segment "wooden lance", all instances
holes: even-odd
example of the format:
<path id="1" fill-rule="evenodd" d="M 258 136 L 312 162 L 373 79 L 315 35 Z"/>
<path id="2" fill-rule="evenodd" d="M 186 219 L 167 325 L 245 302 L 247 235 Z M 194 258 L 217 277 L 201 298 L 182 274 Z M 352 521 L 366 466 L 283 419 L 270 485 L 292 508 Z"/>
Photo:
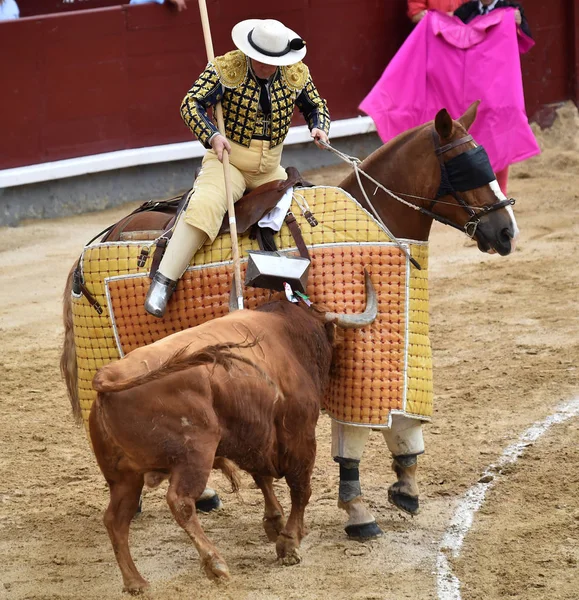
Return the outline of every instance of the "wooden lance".
<path id="1" fill-rule="evenodd" d="M 235 212 L 232 190 L 229 159 L 229 153 L 224 149 L 222 160 L 224 174 L 230 231 L 232 251 L 233 267 L 233 278 L 237 300 L 237 308 L 243 310 L 244 306 L 240 265 L 240 261 Z M 205 0 L 198 0 L 204 38 L 207 56 L 209 62 L 214 62 L 214 52 L 207 8 Z M 221 102 L 217 102 L 214 110 L 218 128 L 220 133 L 225 137 L 225 131 L 222 107 Z"/>

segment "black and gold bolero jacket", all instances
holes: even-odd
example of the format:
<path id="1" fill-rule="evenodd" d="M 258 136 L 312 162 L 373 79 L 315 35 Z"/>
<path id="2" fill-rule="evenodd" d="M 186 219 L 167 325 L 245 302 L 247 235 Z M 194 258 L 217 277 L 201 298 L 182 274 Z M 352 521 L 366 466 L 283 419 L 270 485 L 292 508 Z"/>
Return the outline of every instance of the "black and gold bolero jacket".
<path id="1" fill-rule="evenodd" d="M 215 58 L 214 62 L 209 64 L 186 95 L 181 105 L 181 114 L 184 121 L 205 147 L 210 148 L 209 139 L 219 131 L 207 113 L 208 108 L 221 101 L 223 109 L 226 137 L 239 144 L 249 146 L 258 126 L 258 112 L 260 93 L 260 86 L 249 67 L 249 60 L 241 51 L 237 50 Z M 301 62 L 290 66 L 279 67 L 270 85 L 271 113 L 271 148 L 284 141 L 289 129 L 295 104 L 302 113 L 310 130 L 316 127 L 329 133 L 330 117 L 325 100 L 321 98 L 310 76 L 308 67 Z"/>

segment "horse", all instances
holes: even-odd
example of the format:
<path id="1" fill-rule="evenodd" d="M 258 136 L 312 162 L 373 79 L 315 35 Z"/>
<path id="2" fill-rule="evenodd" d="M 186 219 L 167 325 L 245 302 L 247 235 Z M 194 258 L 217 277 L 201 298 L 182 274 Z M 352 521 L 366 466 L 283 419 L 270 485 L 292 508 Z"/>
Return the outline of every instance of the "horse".
<path id="1" fill-rule="evenodd" d="M 476 118 L 479 102 L 474 102 L 459 119 L 453 120 L 445 109 L 441 109 L 434 120 L 401 134 L 372 153 L 339 186 L 354 197 L 363 207 L 372 212 L 396 238 L 427 241 L 434 220 L 456 228 L 475 240 L 480 251 L 505 256 L 513 251 L 518 229 L 512 208 L 513 200 L 508 200 L 502 193 L 482 147 L 478 146 L 467 132 Z M 332 420 L 332 454 L 340 469 L 338 506 L 346 511 L 348 518 L 345 529 L 349 537 L 357 539 L 371 539 L 383 533 L 362 499 L 359 471 L 360 463 L 371 427 L 352 426 Z M 416 475 L 418 455 L 424 452 L 421 421 L 397 414 L 392 416 L 390 429 L 383 430 L 385 440 L 393 458 L 392 466 L 398 480 L 388 488 L 388 500 L 399 509 L 413 516 L 419 512 L 419 492 Z M 78 405 L 76 382 L 76 365 L 70 292 L 72 288 L 73 266 L 66 286 L 63 306 L 65 335 L 61 366 L 73 408 Z M 173 217 L 169 214 L 150 211 L 146 208 L 119 221 L 106 235 L 106 241 L 117 240 L 132 232 L 163 231 Z"/>

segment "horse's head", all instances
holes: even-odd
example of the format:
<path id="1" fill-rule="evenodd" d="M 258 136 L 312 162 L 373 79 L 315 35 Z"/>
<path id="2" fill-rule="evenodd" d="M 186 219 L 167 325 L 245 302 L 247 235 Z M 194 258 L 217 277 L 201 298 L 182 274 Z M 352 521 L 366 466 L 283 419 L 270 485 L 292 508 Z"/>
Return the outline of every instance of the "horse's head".
<path id="1" fill-rule="evenodd" d="M 497 182 L 484 148 L 478 146 L 468 132 L 476 117 L 479 101 L 470 106 L 463 116 L 454 121 L 445 109 L 439 111 L 435 119 L 433 136 L 441 172 L 441 181 L 438 192 L 430 208 L 439 220 L 464 229 L 468 235 L 477 241 L 479 249 L 484 252 L 497 252 L 501 255 L 508 255 L 514 248 L 514 240 L 518 234 L 518 229 L 512 208 L 513 201 L 507 200 Z"/>

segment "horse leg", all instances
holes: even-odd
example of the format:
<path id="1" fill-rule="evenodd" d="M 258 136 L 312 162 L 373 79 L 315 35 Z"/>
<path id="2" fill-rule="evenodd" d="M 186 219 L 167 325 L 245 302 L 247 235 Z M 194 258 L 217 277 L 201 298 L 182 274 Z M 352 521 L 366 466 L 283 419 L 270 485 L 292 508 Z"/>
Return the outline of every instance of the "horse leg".
<path id="1" fill-rule="evenodd" d="M 334 459 L 340 466 L 340 477 L 338 507 L 344 509 L 349 517 L 345 527 L 348 537 L 355 539 L 370 539 L 380 536 L 383 532 L 377 524 L 374 517 L 363 502 L 359 474 L 359 466 L 370 429 L 366 427 L 353 426 L 342 424 L 332 420 L 332 455 Z"/>
<path id="2" fill-rule="evenodd" d="M 261 490 L 264 496 L 265 506 L 263 521 L 263 526 L 268 539 L 272 542 L 276 542 L 285 525 L 283 509 L 276 496 L 273 487 L 273 477 L 269 477 L 253 475 L 253 479 Z"/>
<path id="3" fill-rule="evenodd" d="M 421 421 L 400 415 L 392 415 L 392 428 L 383 430 L 384 438 L 393 457 L 392 467 L 397 476 L 397 481 L 388 488 L 388 498 L 390 503 L 407 513 L 414 516 L 419 513 L 419 490 L 416 478 L 417 464 L 417 455 L 424 453 L 424 445 Z"/>
<path id="4" fill-rule="evenodd" d="M 132 473 L 121 473 L 118 480 L 109 480 L 110 498 L 109 506 L 105 512 L 103 520 L 111 541 L 117 562 L 121 571 L 124 585 L 123 590 L 132 593 L 139 593 L 146 589 L 149 584 L 139 573 L 131 557 L 128 542 L 130 523 L 137 509 L 143 485 L 143 476 Z"/>
<path id="5" fill-rule="evenodd" d="M 196 503 L 196 509 L 200 512 L 208 513 L 214 510 L 217 510 L 223 507 L 221 500 L 216 491 L 212 488 L 206 487 L 205 489 Z M 142 514 L 143 495 L 141 495 L 135 516 Z M 146 485 L 152 488 L 156 487 L 161 483 L 162 479 L 158 483 L 150 484 L 146 481 Z"/>
<path id="6" fill-rule="evenodd" d="M 313 463 L 306 468 L 296 469 L 292 472 L 286 474 L 286 481 L 290 489 L 291 505 L 291 509 L 289 517 L 285 526 L 280 533 L 276 541 L 276 550 L 278 558 L 282 564 L 286 566 L 298 564 L 302 559 L 298 551 L 302 538 L 305 534 L 304 519 L 304 512 L 311 495 L 311 476 L 313 469 Z"/>
<path id="7" fill-rule="evenodd" d="M 209 477 L 213 462 L 212 456 L 206 461 L 198 461 L 192 460 L 186 464 L 182 464 L 172 470 L 169 487 L 166 495 L 167 502 L 177 522 L 186 532 L 193 542 L 199 554 L 202 567 L 209 579 L 220 580 L 229 579 L 229 571 L 225 560 L 221 557 L 216 548 L 205 534 L 198 519 L 196 509 L 196 500 L 200 498 L 205 489 L 205 485 Z"/>

